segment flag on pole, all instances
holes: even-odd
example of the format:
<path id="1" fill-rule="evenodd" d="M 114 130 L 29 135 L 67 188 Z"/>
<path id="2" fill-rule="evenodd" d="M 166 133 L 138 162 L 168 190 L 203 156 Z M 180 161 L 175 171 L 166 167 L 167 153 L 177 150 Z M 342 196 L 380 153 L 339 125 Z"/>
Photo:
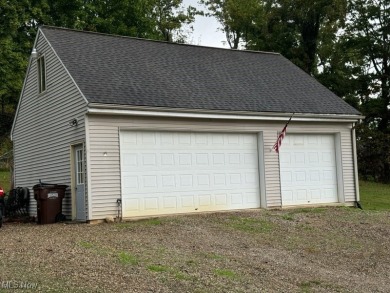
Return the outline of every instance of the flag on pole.
<path id="1" fill-rule="evenodd" d="M 286 135 L 286 133 L 287 127 L 291 120 L 294 114 L 289 118 L 289 120 L 288 121 L 282 130 L 278 137 L 276 142 L 273 147 L 273 148 L 278 154 L 280 149 L 282 141 Z"/>

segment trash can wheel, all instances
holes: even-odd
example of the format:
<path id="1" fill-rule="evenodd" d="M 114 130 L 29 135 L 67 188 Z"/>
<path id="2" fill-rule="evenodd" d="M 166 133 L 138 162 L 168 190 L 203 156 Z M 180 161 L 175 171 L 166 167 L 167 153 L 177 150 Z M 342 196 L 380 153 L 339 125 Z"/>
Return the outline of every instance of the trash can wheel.
<path id="1" fill-rule="evenodd" d="M 66 221 L 66 216 L 64 214 L 60 213 L 58 213 L 55 218 L 55 222 L 61 222 Z"/>

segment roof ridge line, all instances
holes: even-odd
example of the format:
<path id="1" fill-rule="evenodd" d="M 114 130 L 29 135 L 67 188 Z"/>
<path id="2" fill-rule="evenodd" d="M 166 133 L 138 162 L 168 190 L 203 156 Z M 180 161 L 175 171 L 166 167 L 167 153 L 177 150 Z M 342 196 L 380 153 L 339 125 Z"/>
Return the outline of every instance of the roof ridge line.
<path id="1" fill-rule="evenodd" d="M 223 48 L 210 46 L 190 44 L 183 43 L 169 42 L 161 40 L 157 40 L 145 38 L 136 37 L 105 33 L 90 31 L 86 30 L 82 30 L 70 28 L 53 26 L 47 25 L 42 25 L 38 28 L 45 28 L 57 30 L 61 30 L 82 33 L 93 34 L 98 35 L 117 38 L 130 39 L 142 41 L 148 42 L 147 41 L 181 46 L 198 47 L 205 48 L 209 49 L 224 50 L 235 52 L 243 52 L 260 54 L 264 54 L 277 55 L 282 56 L 280 53 L 276 52 L 261 51 L 251 50 L 244 50 L 227 48 Z"/>

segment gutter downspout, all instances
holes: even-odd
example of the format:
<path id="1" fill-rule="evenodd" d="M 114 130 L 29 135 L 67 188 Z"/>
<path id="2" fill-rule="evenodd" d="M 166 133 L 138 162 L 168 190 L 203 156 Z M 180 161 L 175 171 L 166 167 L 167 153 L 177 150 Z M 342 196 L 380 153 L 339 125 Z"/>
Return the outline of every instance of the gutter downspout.
<path id="1" fill-rule="evenodd" d="M 353 125 L 351 132 L 352 132 L 352 138 L 353 158 L 354 172 L 355 192 L 355 198 L 357 207 L 360 207 L 360 193 L 359 189 L 358 170 L 357 156 L 356 137 L 356 129 L 355 131 L 356 125 L 356 121 Z"/>

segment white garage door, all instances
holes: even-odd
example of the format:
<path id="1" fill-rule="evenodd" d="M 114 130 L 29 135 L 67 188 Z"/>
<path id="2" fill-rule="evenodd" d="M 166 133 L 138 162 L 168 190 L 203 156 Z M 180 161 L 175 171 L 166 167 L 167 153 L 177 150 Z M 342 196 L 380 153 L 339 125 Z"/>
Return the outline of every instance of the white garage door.
<path id="1" fill-rule="evenodd" d="M 334 135 L 317 135 L 287 134 L 282 143 L 280 151 L 280 166 L 281 180 L 282 206 L 294 205 L 313 204 L 338 202 L 337 190 L 336 160 Z"/>
<path id="2" fill-rule="evenodd" d="M 254 208 L 260 207 L 258 160 L 257 138 L 256 134 L 204 133 L 173 132 L 132 131 L 121 131 L 121 168 L 123 217 L 128 217 L 190 212 Z"/>

